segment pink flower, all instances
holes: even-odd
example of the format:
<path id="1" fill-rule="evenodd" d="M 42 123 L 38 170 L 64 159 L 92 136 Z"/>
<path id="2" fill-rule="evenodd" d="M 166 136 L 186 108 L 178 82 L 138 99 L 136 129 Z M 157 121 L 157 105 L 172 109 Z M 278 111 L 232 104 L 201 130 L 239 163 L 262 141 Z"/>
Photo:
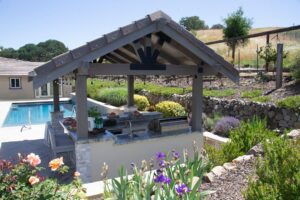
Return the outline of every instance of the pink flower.
<path id="1" fill-rule="evenodd" d="M 38 177 L 34 176 L 31 176 L 28 181 L 30 181 L 28 182 L 32 185 L 39 183 L 39 181 L 40 181 Z"/>
<path id="2" fill-rule="evenodd" d="M 77 171 L 75 172 L 74 173 L 74 177 L 79 177 L 80 175 L 81 174 Z"/>
<path id="3" fill-rule="evenodd" d="M 33 153 L 29 153 L 31 154 L 27 155 L 26 163 L 27 161 L 31 166 L 35 167 L 41 163 L 40 157 L 37 155 Z"/>

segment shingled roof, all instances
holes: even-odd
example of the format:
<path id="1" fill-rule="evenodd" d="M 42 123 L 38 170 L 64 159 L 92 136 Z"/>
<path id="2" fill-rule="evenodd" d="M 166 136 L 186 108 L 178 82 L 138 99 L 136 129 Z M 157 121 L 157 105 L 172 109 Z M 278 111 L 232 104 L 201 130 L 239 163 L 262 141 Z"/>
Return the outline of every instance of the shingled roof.
<path id="1" fill-rule="evenodd" d="M 139 63 L 139 59 L 132 45 L 133 42 L 144 38 L 150 35 L 152 45 L 157 45 L 160 38 L 163 37 L 167 40 L 162 46 L 157 60 L 158 64 L 198 65 L 204 63 L 212 69 L 216 73 L 221 73 L 235 82 L 239 82 L 239 75 L 237 70 L 229 63 L 202 42 L 196 38 L 162 11 L 158 11 L 119 29 L 87 43 L 79 47 L 69 51 L 54 58 L 48 62 L 34 69 L 30 74 L 32 78 L 34 87 L 36 88 L 57 78 L 71 73 L 80 66 L 82 62 L 102 62 L 104 58 L 112 63 Z"/>
<path id="2" fill-rule="evenodd" d="M 35 69 L 37 67 L 45 63 L 41 62 L 32 62 L 14 59 L 10 58 L 0 57 L 0 76 L 28 76 L 28 73 Z"/>

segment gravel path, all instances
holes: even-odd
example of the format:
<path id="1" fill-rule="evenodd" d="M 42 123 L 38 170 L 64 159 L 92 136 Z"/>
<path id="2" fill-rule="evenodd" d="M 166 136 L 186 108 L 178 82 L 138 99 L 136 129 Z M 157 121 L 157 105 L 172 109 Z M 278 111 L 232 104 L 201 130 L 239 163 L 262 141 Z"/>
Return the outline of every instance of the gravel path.
<path id="1" fill-rule="evenodd" d="M 201 187 L 202 189 L 206 190 L 210 190 L 217 191 L 206 198 L 206 200 L 219 200 L 223 199 L 230 200 L 239 200 L 244 199 L 242 193 L 246 188 L 248 184 L 249 177 L 253 176 L 255 173 L 254 174 L 255 167 L 254 160 L 256 159 L 252 159 L 249 161 L 237 164 L 237 168 L 233 169 L 235 170 L 228 171 L 224 174 L 217 178 L 211 183 L 203 183 Z"/>

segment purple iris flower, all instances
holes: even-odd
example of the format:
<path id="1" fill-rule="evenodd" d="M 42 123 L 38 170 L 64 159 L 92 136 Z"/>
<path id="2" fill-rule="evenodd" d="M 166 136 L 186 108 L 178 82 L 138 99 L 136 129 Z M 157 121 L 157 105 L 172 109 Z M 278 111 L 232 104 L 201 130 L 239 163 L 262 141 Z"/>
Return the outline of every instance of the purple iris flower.
<path id="1" fill-rule="evenodd" d="M 180 158 L 180 154 L 179 153 L 174 151 L 173 154 L 173 158 L 176 160 Z"/>
<path id="2" fill-rule="evenodd" d="M 162 175 L 164 174 L 159 174 L 159 176 L 158 174 L 154 180 L 155 183 L 157 183 L 170 184 L 171 180 L 169 177 Z"/>
<path id="3" fill-rule="evenodd" d="M 166 166 L 166 162 L 164 160 L 160 160 L 162 161 L 159 161 L 159 167 L 161 168 L 165 168 Z"/>
<path id="4" fill-rule="evenodd" d="M 159 160 L 164 160 L 166 158 L 166 154 L 162 152 L 158 152 L 157 154 L 156 152 L 156 159 Z"/>
<path id="5" fill-rule="evenodd" d="M 176 192 L 179 196 L 183 196 L 182 195 L 191 191 L 185 184 L 181 183 L 182 184 L 176 184 L 175 187 Z"/>

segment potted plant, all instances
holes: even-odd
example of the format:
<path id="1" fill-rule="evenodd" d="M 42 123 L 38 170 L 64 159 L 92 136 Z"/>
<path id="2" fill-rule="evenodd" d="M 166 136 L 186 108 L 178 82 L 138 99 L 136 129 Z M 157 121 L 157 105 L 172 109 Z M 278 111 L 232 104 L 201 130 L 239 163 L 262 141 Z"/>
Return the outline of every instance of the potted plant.
<path id="1" fill-rule="evenodd" d="M 93 131 L 93 130 L 95 127 L 95 119 L 100 117 L 100 112 L 99 112 L 97 107 L 95 106 L 88 109 L 88 129 L 89 131 Z"/>

